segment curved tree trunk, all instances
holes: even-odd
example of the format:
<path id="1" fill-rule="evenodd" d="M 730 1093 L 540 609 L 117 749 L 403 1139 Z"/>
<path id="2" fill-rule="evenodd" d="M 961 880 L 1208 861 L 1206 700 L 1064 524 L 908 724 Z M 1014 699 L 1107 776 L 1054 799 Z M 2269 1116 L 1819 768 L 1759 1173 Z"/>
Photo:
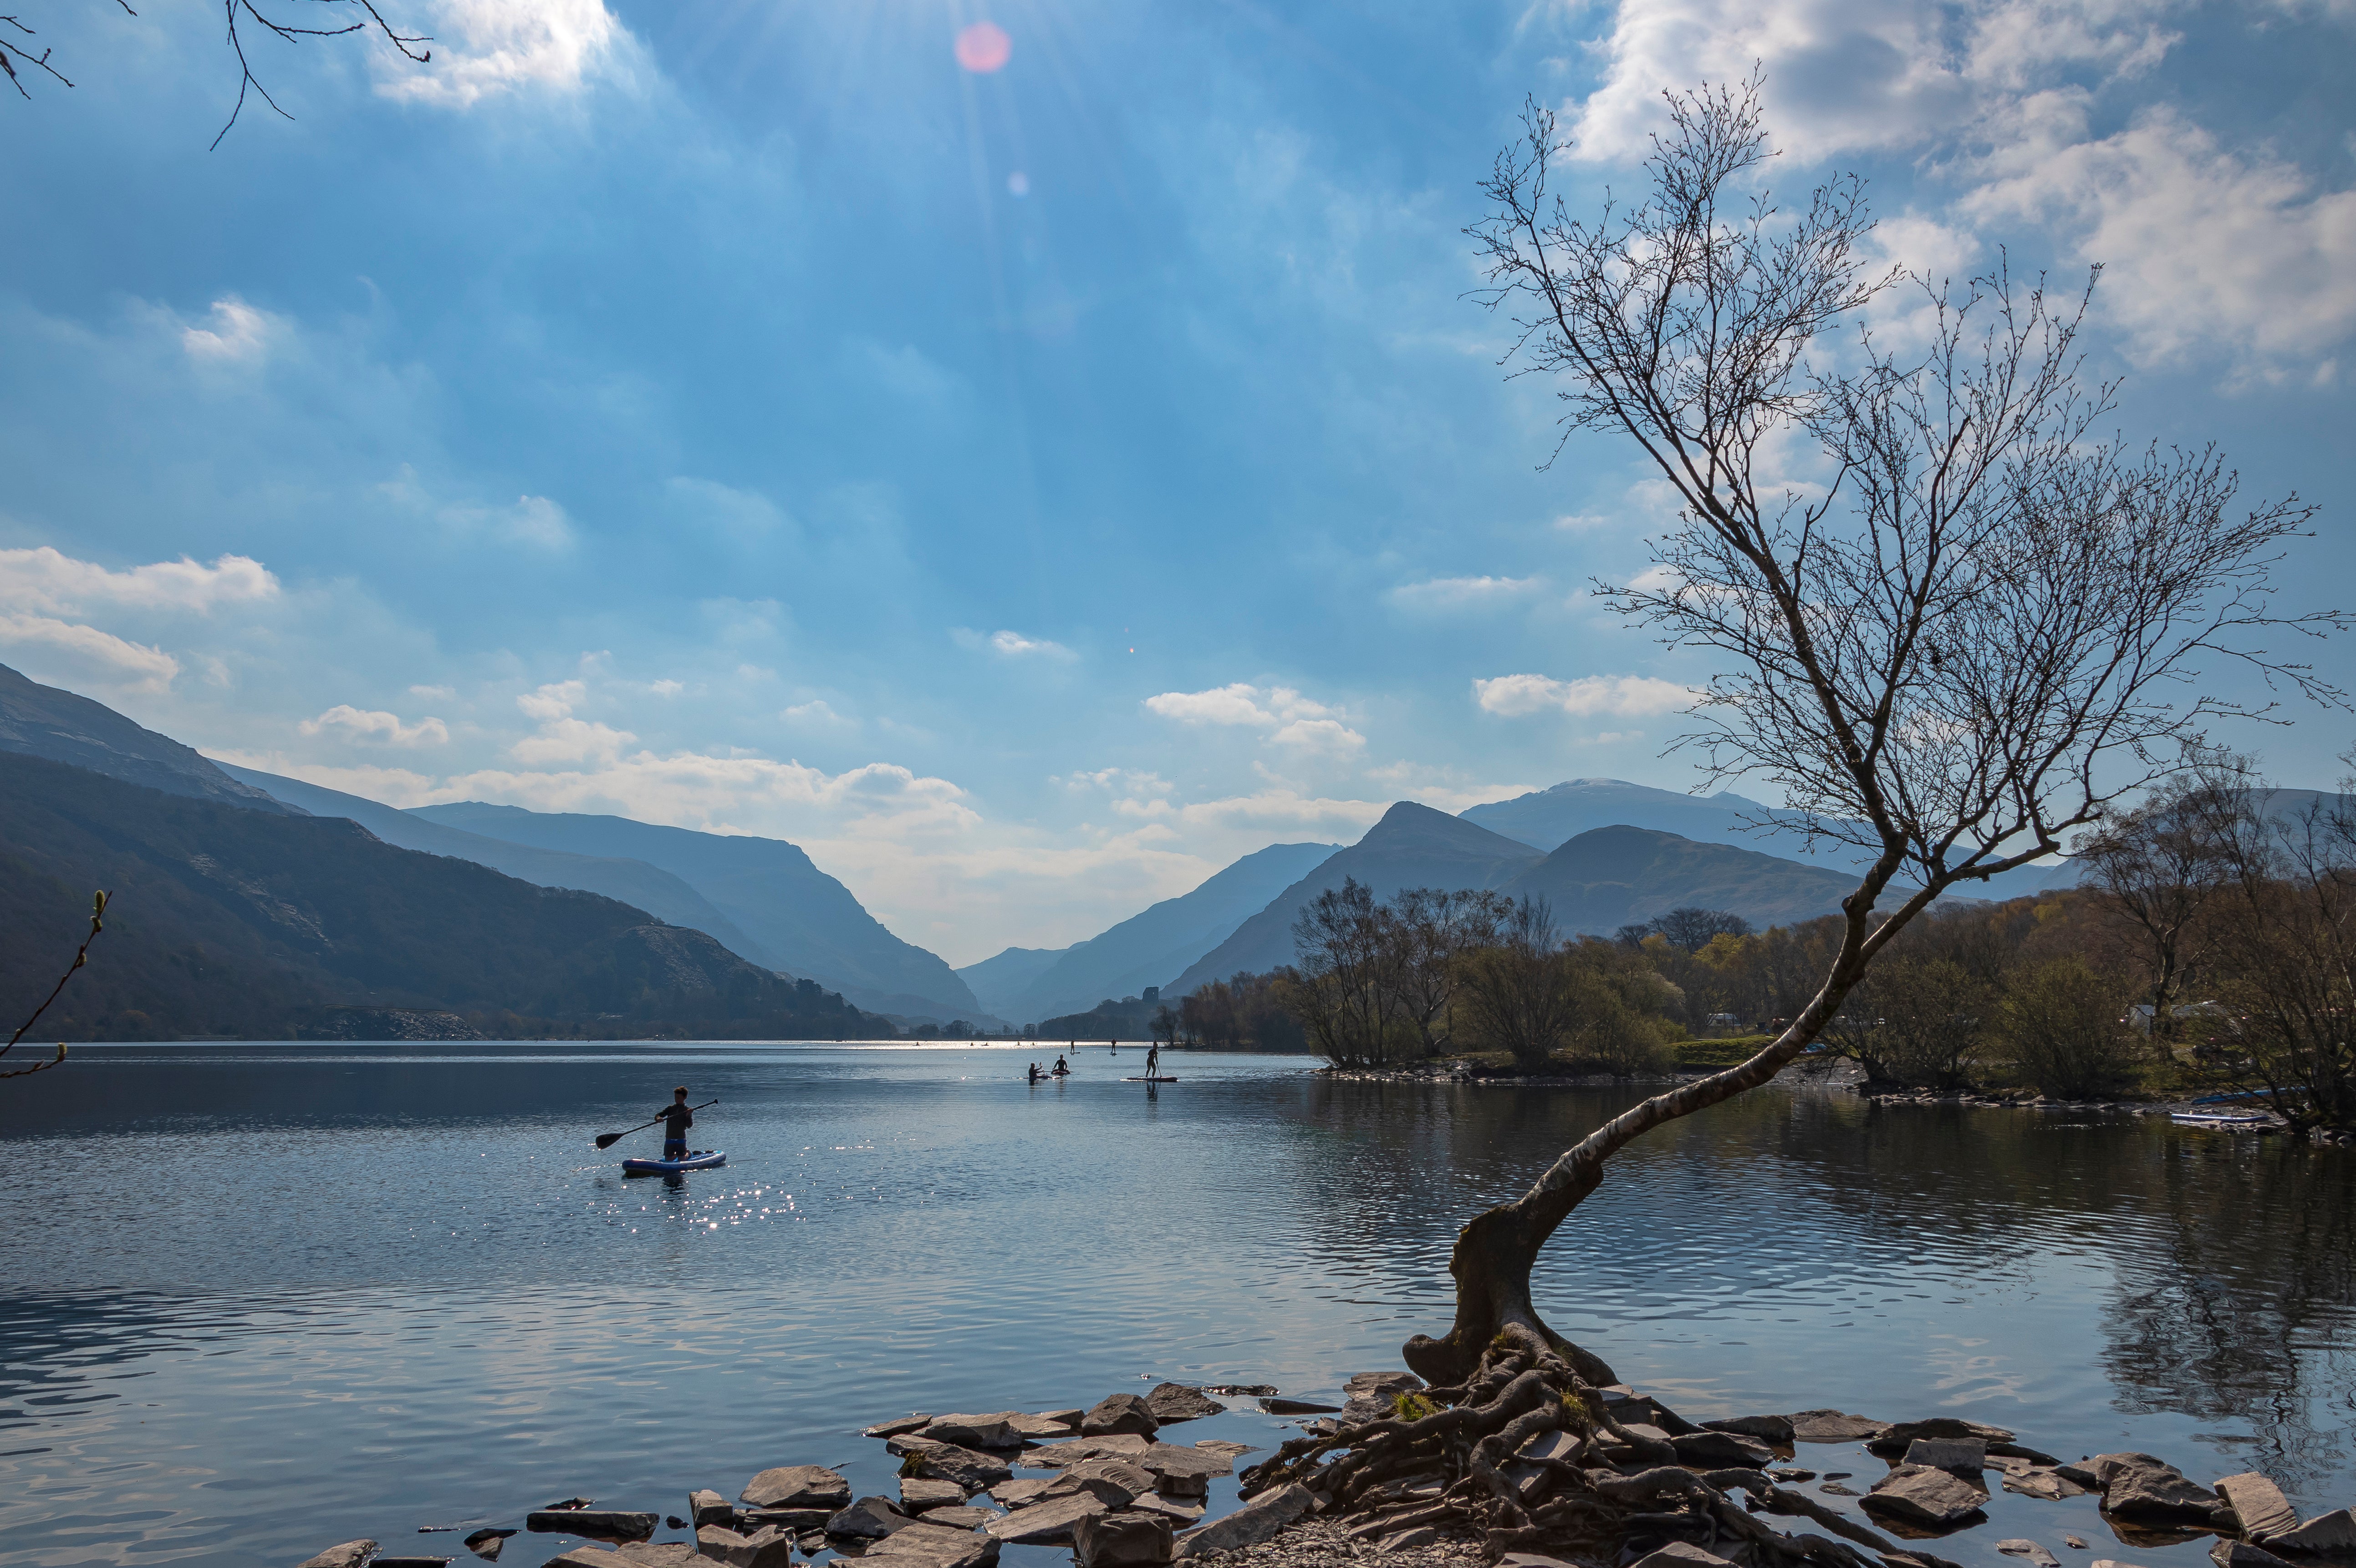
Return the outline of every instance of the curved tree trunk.
<path id="1" fill-rule="evenodd" d="M 1603 1386 L 1619 1381 L 1606 1362 L 1547 1328 L 1531 1299 L 1530 1275 L 1540 1250 L 1575 1207 L 1601 1186 L 1607 1159 L 1645 1132 L 1767 1083 L 1815 1040 L 1879 947 L 1930 900 L 1930 892 L 1918 893 L 1877 932 L 1866 929 L 1873 897 L 1888 871 L 1879 867 L 1866 888 L 1847 901 L 1848 929 L 1824 987 L 1780 1036 L 1744 1063 L 1648 1098 L 1603 1125 L 1560 1157 L 1523 1197 L 1479 1215 L 1461 1232 L 1451 1253 L 1451 1272 L 1458 1285 L 1455 1323 L 1443 1339 L 1417 1334 L 1401 1348 L 1407 1365 L 1431 1385 L 1453 1386 L 1469 1378 L 1499 1332 L 1509 1325 L 1525 1326 L 1552 1345 L 1587 1382 Z"/>

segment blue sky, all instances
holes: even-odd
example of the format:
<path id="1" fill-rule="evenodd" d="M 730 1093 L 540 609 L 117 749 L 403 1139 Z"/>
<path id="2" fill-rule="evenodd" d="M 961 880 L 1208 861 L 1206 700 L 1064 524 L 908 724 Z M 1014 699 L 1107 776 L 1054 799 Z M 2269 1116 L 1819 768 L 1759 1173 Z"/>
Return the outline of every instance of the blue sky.
<path id="1" fill-rule="evenodd" d="M 1706 667 L 1598 614 L 1584 585 L 1643 571 L 1661 499 L 1620 446 L 1581 435 L 1543 473 L 1555 437 L 1546 389 L 1501 376 L 1499 325 L 1468 301 L 1475 186 L 1526 92 L 1558 107 L 1581 140 L 1580 197 L 1630 177 L 1660 90 L 1764 68 L 1783 187 L 1838 166 L 1868 173 L 1891 257 L 1934 272 L 2108 263 L 2094 337 L 2096 371 L 2127 377 L 2118 424 L 2139 438 L 2224 443 L 2255 494 L 2296 490 L 2324 508 L 2286 584 L 2286 609 L 2346 603 L 2356 278 L 2356 5 L 2055 0 L 1621 0 L 1617 5 L 1307 5 L 391 0 L 437 47 L 424 68 L 358 40 L 249 46 L 293 123 L 256 111 L 208 153 L 235 86 L 210 5 L 159 0 L 139 15 L 48 0 L 19 8 L 79 84 L 0 102 L 13 152 L 0 299 L 0 656 L 220 755 L 403 805 L 471 797 L 792 837 L 900 933 L 962 965 L 1008 945 L 1076 941 L 1270 841 L 1349 838 L 1399 797 L 1452 808 L 1581 775 L 1689 787 L 1676 709 Z M 2289 729 L 2240 732 L 2287 783 L 2329 783 L 2352 725 L 2303 709 Z M 1001 69 L 964 69 L 956 39 L 986 20 L 1007 38 Z"/>

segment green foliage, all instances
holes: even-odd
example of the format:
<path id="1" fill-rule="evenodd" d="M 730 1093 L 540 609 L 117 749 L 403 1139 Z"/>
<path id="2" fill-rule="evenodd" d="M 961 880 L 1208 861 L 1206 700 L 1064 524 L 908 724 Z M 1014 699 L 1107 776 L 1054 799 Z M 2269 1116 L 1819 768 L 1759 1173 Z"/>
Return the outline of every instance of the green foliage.
<path id="1" fill-rule="evenodd" d="M 2126 1000 L 2124 987 L 2094 970 L 2081 955 L 2072 954 L 2046 961 L 2012 978 L 1997 1009 L 1993 1038 L 2017 1081 L 2056 1098 L 2083 1099 L 2115 1094 L 2131 1084 L 2147 1051 L 2120 1019 Z"/>

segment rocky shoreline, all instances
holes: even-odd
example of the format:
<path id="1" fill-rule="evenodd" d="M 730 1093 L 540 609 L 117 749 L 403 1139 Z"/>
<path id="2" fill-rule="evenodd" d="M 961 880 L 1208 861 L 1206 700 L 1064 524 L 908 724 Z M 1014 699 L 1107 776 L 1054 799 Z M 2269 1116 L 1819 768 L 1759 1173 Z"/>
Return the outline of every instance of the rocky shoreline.
<path id="1" fill-rule="evenodd" d="M 1411 1373 L 1373 1371 L 1350 1379 L 1342 1408 L 1279 1398 L 1269 1387 L 1162 1383 L 1146 1394 L 1115 1393 L 1087 1410 L 906 1415 L 863 1429 L 900 1461 L 897 1497 L 859 1496 L 834 1467 L 784 1465 L 754 1475 L 732 1501 L 716 1488 L 692 1491 L 682 1514 L 597 1508 L 593 1499 L 571 1498 L 523 1514 L 521 1531 L 571 1538 L 546 1568 L 791 1568 L 798 1558 L 876 1559 L 875 1568 L 993 1568 L 1004 1545 L 1068 1547 L 1077 1568 L 1151 1568 L 1198 1560 L 1219 1568 L 1335 1568 L 1376 1560 L 1391 1568 L 1957 1568 L 1920 1543 L 1984 1527 L 1991 1480 L 2005 1492 L 2048 1502 L 2094 1494 L 2123 1550 L 2213 1536 L 2216 1568 L 2356 1568 L 2356 1520 L 2345 1508 L 2302 1520 L 2271 1480 L 2252 1472 L 2202 1486 L 2153 1455 L 2118 1452 L 2065 1463 L 2000 1428 L 1950 1417 L 1894 1424 L 1829 1409 L 1689 1423 L 1659 1400 L 1623 1384 L 1591 1391 L 1590 1409 L 1529 1436 L 1491 1474 L 1404 1473 L 1370 1487 L 1343 1461 L 1439 1413 Z M 1234 1440 L 1170 1441 L 1162 1429 L 1226 1410 L 1219 1398 L 1256 1400 L 1261 1414 L 1316 1417 L 1272 1459 L 1243 1475 L 1241 1507 L 1206 1522 L 1208 1486 L 1254 1448 Z M 1510 1540 L 1476 1523 L 1483 1486 L 1507 1488 L 1518 1506 L 1542 1517 L 1550 1496 L 1587 1495 L 1621 1506 L 1611 1539 Z M 300 1568 L 449 1568 L 450 1557 L 386 1554 L 373 1540 L 350 1540 L 316 1553 Z M 1887 1467 L 1878 1478 L 1795 1462 L 1806 1445 L 1848 1445 Z M 464 1538 L 475 1558 L 493 1563 L 519 1529 L 487 1526 Z M 2042 1542 L 2023 1539 L 1993 1543 L 2034 1568 L 2058 1568 L 2061 1559 Z M 1758 1516 L 1795 1519 L 1831 1533 L 1782 1533 Z M 2086 1568 L 2135 1568 L 2118 1559 L 2089 1556 Z M 2081 1537 L 2063 1535 L 2064 1549 L 2092 1551 Z M 1829 1499 L 1853 1499 L 1863 1523 Z M 665 1526 L 691 1539 L 655 1541 Z"/>

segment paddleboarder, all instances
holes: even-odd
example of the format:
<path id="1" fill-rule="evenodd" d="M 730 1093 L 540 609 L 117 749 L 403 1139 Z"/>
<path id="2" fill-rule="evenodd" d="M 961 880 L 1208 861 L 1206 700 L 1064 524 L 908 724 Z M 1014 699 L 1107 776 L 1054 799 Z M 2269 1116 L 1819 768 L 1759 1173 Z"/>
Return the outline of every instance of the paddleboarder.
<path id="1" fill-rule="evenodd" d="M 665 1130 L 662 1156 L 665 1159 L 684 1158 L 688 1152 L 687 1131 L 693 1124 L 693 1111 L 687 1104 L 689 1090 L 681 1085 L 674 1090 L 674 1103 L 660 1112 L 656 1119 L 664 1123 Z"/>
<path id="2" fill-rule="evenodd" d="M 1151 1045 L 1146 1061 L 1147 1069 L 1147 1078 L 1150 1083 L 1158 1075 L 1159 1057 L 1159 1046 L 1158 1041 Z"/>
<path id="3" fill-rule="evenodd" d="M 1065 1076 L 1069 1074 L 1070 1070 L 1064 1056 L 1059 1055 L 1051 1072 L 1051 1076 Z"/>

